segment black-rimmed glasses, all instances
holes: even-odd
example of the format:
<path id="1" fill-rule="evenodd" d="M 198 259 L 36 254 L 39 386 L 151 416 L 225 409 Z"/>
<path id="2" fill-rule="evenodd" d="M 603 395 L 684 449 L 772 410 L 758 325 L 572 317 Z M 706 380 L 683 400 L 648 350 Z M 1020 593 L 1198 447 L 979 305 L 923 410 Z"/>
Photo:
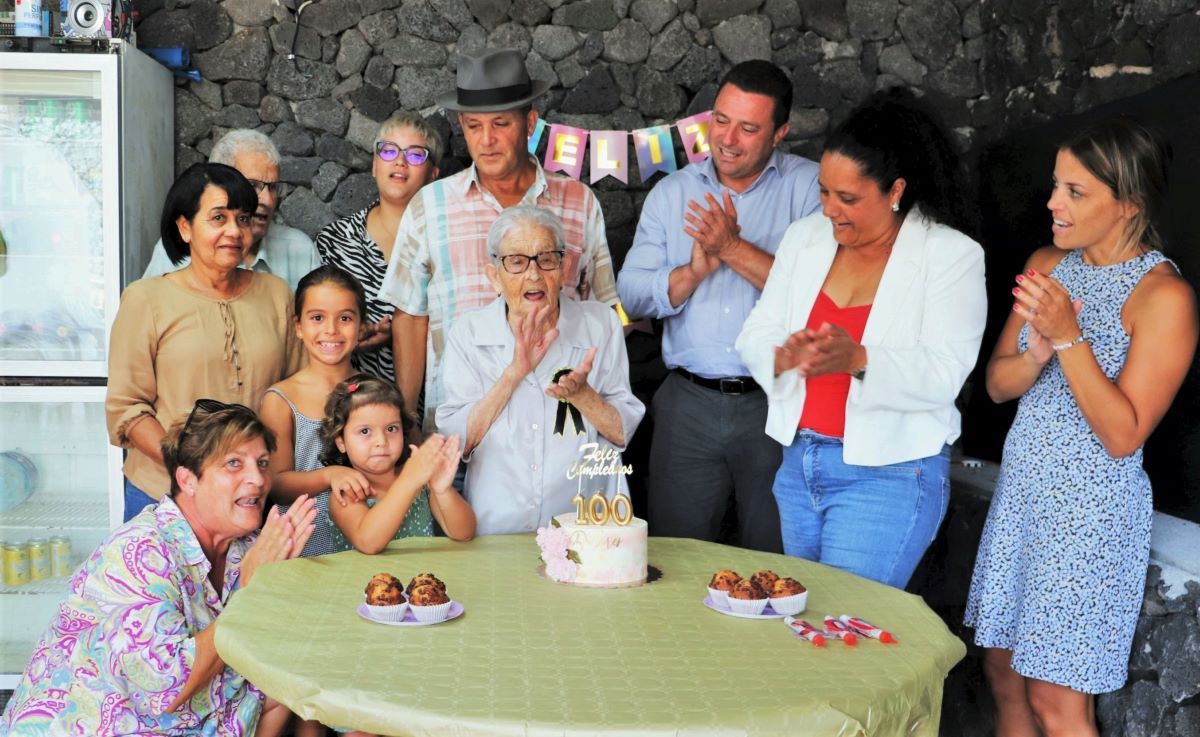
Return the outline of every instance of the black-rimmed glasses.
<path id="1" fill-rule="evenodd" d="M 375 143 L 375 150 L 380 159 L 387 162 L 395 161 L 402 153 L 407 164 L 414 166 L 419 166 L 425 163 L 431 154 L 431 149 L 425 146 L 415 145 L 402 147 L 392 141 L 378 140 Z"/>
<path id="2" fill-rule="evenodd" d="M 257 194 L 261 194 L 265 189 L 274 195 L 279 196 L 285 191 L 285 183 L 278 181 L 269 182 L 253 179 L 246 179 Z"/>
<path id="3" fill-rule="evenodd" d="M 541 252 L 533 256 L 522 254 L 513 254 L 502 256 L 495 256 L 501 263 L 507 273 L 516 275 L 525 273 L 531 262 L 535 262 L 541 271 L 553 271 L 561 267 L 564 251 L 559 250 Z"/>

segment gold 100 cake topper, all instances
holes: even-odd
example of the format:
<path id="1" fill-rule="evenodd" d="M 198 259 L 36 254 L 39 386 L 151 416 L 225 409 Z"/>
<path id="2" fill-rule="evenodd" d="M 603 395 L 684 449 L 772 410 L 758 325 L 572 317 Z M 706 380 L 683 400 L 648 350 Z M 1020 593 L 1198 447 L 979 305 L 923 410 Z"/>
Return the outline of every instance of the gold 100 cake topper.
<path id="1" fill-rule="evenodd" d="M 634 517 L 630 497 L 620 492 L 610 500 L 605 497 L 602 491 L 597 491 L 587 500 L 582 494 L 582 485 L 585 478 L 605 477 L 630 474 L 633 467 L 623 464 L 619 451 L 610 447 L 600 447 L 599 443 L 590 442 L 580 445 L 581 459 L 571 464 L 567 471 L 567 479 L 578 479 L 577 493 L 571 501 L 577 508 L 576 525 L 604 525 L 610 520 L 619 525 L 628 525 Z"/>

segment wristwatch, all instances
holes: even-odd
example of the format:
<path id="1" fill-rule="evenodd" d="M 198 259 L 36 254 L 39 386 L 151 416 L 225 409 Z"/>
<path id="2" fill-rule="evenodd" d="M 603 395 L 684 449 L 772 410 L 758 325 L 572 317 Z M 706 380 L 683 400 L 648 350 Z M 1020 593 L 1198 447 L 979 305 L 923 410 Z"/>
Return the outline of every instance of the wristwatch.
<path id="1" fill-rule="evenodd" d="M 862 381 L 864 379 L 866 372 L 866 365 L 865 365 L 850 374 L 852 378 Z"/>

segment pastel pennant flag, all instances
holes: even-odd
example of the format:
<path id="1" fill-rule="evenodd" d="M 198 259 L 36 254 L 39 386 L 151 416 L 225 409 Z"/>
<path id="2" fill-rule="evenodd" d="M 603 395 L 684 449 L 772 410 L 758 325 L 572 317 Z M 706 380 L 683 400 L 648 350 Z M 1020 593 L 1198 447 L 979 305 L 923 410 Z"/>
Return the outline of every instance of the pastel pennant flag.
<path id="1" fill-rule="evenodd" d="M 677 169 L 669 125 L 661 125 L 654 127 L 633 131 L 635 154 L 636 152 L 642 182 L 648 181 L 655 172 L 661 171 L 669 174 Z"/>
<path id="2" fill-rule="evenodd" d="M 531 155 L 535 155 L 543 133 L 546 127 L 546 123 L 543 119 L 539 117 L 536 122 L 535 127 L 529 136 L 528 141 L 528 151 Z"/>
<path id="3" fill-rule="evenodd" d="M 550 125 L 543 169 L 548 172 L 560 170 L 576 180 L 581 178 L 584 155 L 584 147 L 589 134 L 587 130 L 559 124 Z"/>
<path id="4" fill-rule="evenodd" d="M 610 175 L 622 182 L 628 184 L 628 149 L 627 145 L 628 135 L 627 131 L 592 131 L 591 135 L 590 150 L 590 182 L 594 183 L 603 178 Z"/>
<path id="5" fill-rule="evenodd" d="M 679 131 L 684 150 L 690 163 L 696 163 L 710 157 L 710 152 L 708 136 L 711 123 L 712 112 L 708 111 L 679 120 L 676 124 Z"/>

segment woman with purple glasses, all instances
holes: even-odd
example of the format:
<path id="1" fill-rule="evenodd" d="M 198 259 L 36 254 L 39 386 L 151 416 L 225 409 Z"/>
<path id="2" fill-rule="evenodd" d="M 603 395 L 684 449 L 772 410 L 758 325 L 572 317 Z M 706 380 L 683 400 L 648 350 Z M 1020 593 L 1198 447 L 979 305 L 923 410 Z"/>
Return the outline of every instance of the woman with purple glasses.
<path id="1" fill-rule="evenodd" d="M 392 304 L 376 298 L 389 260 L 399 222 L 411 199 L 422 186 L 436 178 L 444 144 L 437 133 L 421 116 L 399 111 L 381 125 L 375 145 L 372 169 L 380 198 L 364 209 L 331 223 L 320 231 L 315 242 L 322 261 L 342 268 L 357 277 L 368 295 L 367 313 L 363 322 L 365 333 L 353 360 L 356 369 L 393 381 L 397 380 L 391 343 L 391 319 L 394 309 Z"/>

